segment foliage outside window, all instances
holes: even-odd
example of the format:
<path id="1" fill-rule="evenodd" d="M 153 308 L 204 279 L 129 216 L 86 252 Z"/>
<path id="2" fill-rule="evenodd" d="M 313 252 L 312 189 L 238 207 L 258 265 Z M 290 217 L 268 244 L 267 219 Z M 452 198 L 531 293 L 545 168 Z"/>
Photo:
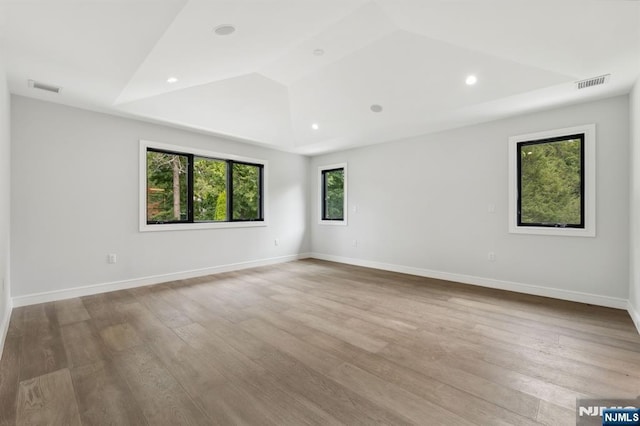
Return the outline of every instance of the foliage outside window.
<path id="1" fill-rule="evenodd" d="M 321 167 L 319 176 L 320 182 L 320 222 L 334 224 L 346 224 L 346 164 Z"/>
<path id="2" fill-rule="evenodd" d="M 592 124 L 511 137 L 509 141 L 509 168 L 510 172 L 509 191 L 509 232 L 514 233 L 595 237 L 596 215 L 595 200 L 595 169 L 596 165 L 595 152 L 595 125 Z"/>
<path id="3" fill-rule="evenodd" d="M 232 173 L 231 174 L 233 182 L 233 196 L 231 200 L 231 208 L 233 220 L 261 220 L 261 195 L 262 191 L 261 184 L 261 180 L 262 168 L 256 165 L 233 162 L 231 166 Z"/>
<path id="4" fill-rule="evenodd" d="M 527 226 L 584 228 L 584 133 L 547 139 L 522 142 L 518 143 L 518 224 Z"/>
<path id="5" fill-rule="evenodd" d="M 141 154 L 144 158 L 144 177 L 145 185 L 144 216 L 144 222 L 141 222 L 141 230 L 151 230 L 148 225 L 161 225 L 168 228 L 172 225 L 191 224 L 211 225 L 238 222 L 264 222 L 264 164 L 241 159 L 217 158 L 218 154 L 202 152 L 181 152 L 160 144 L 151 145 L 141 141 Z"/>

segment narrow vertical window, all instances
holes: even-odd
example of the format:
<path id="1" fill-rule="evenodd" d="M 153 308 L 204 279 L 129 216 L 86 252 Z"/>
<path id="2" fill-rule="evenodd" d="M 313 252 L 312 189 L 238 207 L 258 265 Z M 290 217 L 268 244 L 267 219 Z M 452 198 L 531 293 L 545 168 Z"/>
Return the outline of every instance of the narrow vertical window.
<path id="1" fill-rule="evenodd" d="M 231 205 L 232 221 L 253 221 L 262 219 L 262 167 L 259 165 L 235 162 L 233 162 L 231 169 L 232 194 Z"/>
<path id="2" fill-rule="evenodd" d="M 189 160 L 187 155 L 175 153 L 147 150 L 147 222 L 152 223 L 171 223 L 188 221 L 188 168 Z"/>
<path id="3" fill-rule="evenodd" d="M 224 161 L 199 157 L 194 158 L 194 178 L 193 176 L 194 188 L 193 200 L 194 208 L 194 222 L 215 222 L 227 220 L 227 163 Z"/>
<path id="4" fill-rule="evenodd" d="M 321 223 L 346 224 L 346 165 L 340 164 L 341 165 L 329 166 L 320 168 L 320 205 L 321 203 L 320 219 Z"/>

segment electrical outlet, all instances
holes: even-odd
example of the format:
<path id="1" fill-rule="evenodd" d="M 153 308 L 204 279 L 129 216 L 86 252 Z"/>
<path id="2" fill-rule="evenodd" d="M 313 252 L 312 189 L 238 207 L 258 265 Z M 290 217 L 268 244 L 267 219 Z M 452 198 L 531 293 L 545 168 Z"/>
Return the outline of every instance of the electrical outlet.
<path id="1" fill-rule="evenodd" d="M 115 264 L 117 261 L 117 255 L 112 253 L 107 255 L 107 262 L 110 264 Z"/>
<path id="2" fill-rule="evenodd" d="M 274 245 L 277 246 L 279 245 L 279 241 L 278 239 L 274 239 Z"/>
<path id="3" fill-rule="evenodd" d="M 490 261 L 494 261 L 496 260 L 496 256 L 494 252 L 489 252 L 488 255 L 488 260 Z"/>
<path id="4" fill-rule="evenodd" d="M 354 247 L 357 247 L 358 245 L 358 241 L 354 239 L 352 242 L 352 246 Z"/>
<path id="5" fill-rule="evenodd" d="M 488 205 L 488 209 L 487 209 L 489 213 L 495 213 L 496 208 L 495 204 L 491 203 L 489 204 Z"/>

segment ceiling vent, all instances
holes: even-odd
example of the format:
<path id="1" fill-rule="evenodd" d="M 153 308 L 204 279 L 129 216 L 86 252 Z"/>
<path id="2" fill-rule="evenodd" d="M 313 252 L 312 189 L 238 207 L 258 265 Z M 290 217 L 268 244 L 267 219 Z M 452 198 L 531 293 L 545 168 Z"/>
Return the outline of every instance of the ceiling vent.
<path id="1" fill-rule="evenodd" d="M 575 82 L 577 89 L 583 89 L 595 86 L 604 84 L 608 82 L 610 77 L 610 74 L 600 76 L 591 78 Z"/>
<path id="2" fill-rule="evenodd" d="M 35 89 L 38 89 L 58 94 L 62 88 L 55 86 L 42 83 L 32 80 L 28 80 L 28 86 Z"/>

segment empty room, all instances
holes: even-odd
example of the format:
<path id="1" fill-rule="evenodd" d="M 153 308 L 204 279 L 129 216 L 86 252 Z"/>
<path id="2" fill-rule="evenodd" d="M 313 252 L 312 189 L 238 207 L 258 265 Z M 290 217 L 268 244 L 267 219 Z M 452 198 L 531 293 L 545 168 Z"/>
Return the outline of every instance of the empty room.
<path id="1" fill-rule="evenodd" d="M 0 0 L 0 425 L 640 425 L 640 1 L 376 0 Z"/>

